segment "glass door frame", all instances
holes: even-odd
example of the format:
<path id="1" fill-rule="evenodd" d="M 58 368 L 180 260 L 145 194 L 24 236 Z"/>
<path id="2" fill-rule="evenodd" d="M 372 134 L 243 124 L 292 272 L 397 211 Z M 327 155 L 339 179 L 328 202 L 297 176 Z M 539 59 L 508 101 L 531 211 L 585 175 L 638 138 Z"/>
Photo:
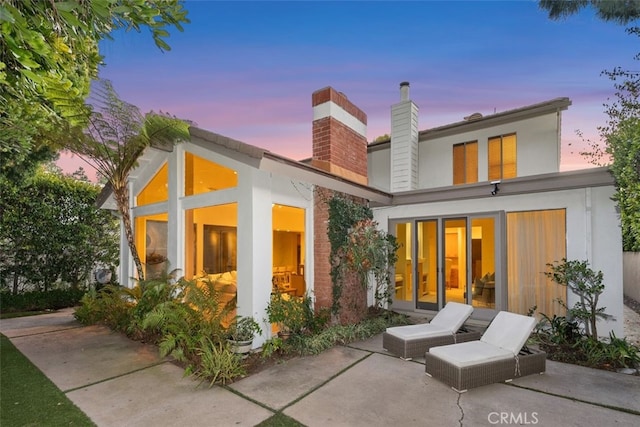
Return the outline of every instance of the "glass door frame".
<path id="1" fill-rule="evenodd" d="M 495 303 L 494 308 L 474 307 L 474 318 L 485 320 L 491 320 L 498 311 L 507 308 L 506 259 L 506 215 L 504 211 L 491 211 L 449 215 L 423 217 L 388 219 L 390 234 L 395 235 L 398 224 L 411 224 L 411 256 L 414 261 L 412 265 L 412 276 L 411 283 L 413 299 L 409 301 L 393 299 L 393 307 L 401 310 L 414 311 L 438 311 L 443 308 L 446 289 L 444 247 L 445 249 L 445 232 L 444 225 L 446 220 L 455 219 L 461 219 L 465 220 L 467 232 L 466 237 L 466 278 L 465 303 L 472 304 L 472 267 L 470 269 L 472 241 L 471 225 L 473 219 L 484 218 L 494 218 L 494 227 L 495 287 Z M 417 262 L 418 256 L 418 223 L 436 221 L 437 261 L 437 282 L 436 286 L 437 296 L 436 303 L 419 301 L 419 267 Z"/>

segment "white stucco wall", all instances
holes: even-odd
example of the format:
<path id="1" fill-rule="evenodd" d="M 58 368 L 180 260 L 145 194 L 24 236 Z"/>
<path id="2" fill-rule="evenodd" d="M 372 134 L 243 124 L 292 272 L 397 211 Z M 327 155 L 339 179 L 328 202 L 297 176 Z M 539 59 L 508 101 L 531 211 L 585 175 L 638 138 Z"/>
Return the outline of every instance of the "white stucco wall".
<path id="1" fill-rule="evenodd" d="M 132 221 L 137 216 L 165 213 L 169 213 L 167 254 L 171 268 L 181 268 L 185 262 L 185 210 L 237 202 L 237 311 L 239 315 L 254 317 L 262 325 L 263 335 L 254 341 L 254 347 L 259 347 L 270 336 L 271 328 L 266 322 L 266 308 L 269 302 L 272 289 L 272 204 L 280 204 L 305 209 L 305 280 L 307 289 L 312 291 L 313 263 L 313 185 L 259 169 L 257 160 L 253 166 L 213 151 L 204 143 L 197 140 L 177 145 L 171 153 L 158 151 L 146 156 L 144 163 L 133 175 L 131 187 L 131 206 L 134 206 L 134 196 L 144 188 L 166 161 L 169 167 L 169 201 L 132 208 Z M 238 187 L 184 197 L 184 155 L 186 151 L 234 170 L 238 173 Z M 122 259 L 120 273 L 121 277 L 135 277 L 134 267 L 125 238 L 121 238 Z"/>
<path id="2" fill-rule="evenodd" d="M 605 291 L 601 297 L 601 305 L 607 308 L 606 312 L 614 316 L 618 321 L 603 323 L 599 328 L 600 335 L 607 336 L 611 329 L 619 336 L 623 335 L 622 315 L 623 311 L 622 288 L 622 246 L 618 219 L 613 202 L 609 199 L 613 193 L 613 187 L 590 188 L 511 196 L 502 196 L 479 199 L 388 207 L 374 209 L 374 218 L 384 230 L 388 231 L 388 222 L 392 219 L 405 219 L 422 218 L 504 211 L 508 212 L 566 208 L 567 236 L 567 259 L 588 260 L 592 269 L 603 271 L 606 285 Z M 573 305 L 578 297 L 568 293 L 568 305 Z"/>
<path id="3" fill-rule="evenodd" d="M 488 181 L 488 141 L 489 137 L 517 133 L 517 176 L 520 177 L 559 171 L 559 159 L 557 125 L 557 117 L 555 113 L 511 123 L 420 142 L 419 147 L 419 188 L 435 188 L 453 185 L 453 145 L 465 142 L 478 141 L 478 182 Z"/>

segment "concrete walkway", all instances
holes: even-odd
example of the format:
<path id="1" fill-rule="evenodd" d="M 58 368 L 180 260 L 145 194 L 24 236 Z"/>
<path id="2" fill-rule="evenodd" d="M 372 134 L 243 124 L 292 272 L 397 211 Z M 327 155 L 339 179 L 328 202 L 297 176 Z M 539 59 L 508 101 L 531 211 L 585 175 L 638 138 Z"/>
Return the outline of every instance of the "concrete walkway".
<path id="1" fill-rule="evenodd" d="M 55 313 L 0 321 L 0 331 L 99 426 L 253 426 L 269 418 L 279 411 L 307 426 L 486 426 L 511 424 L 549 426 L 640 426 L 640 377 L 619 374 L 548 361 L 546 374 L 524 377 L 507 384 L 494 384 L 459 394 L 436 380 L 424 375 L 424 360 L 404 361 L 383 352 L 381 336 L 345 347 L 336 347 L 317 356 L 293 359 L 236 382 L 228 387 L 196 387 L 197 383 L 183 376 L 183 370 L 170 362 L 159 358 L 155 347 L 138 343 L 100 326 L 83 327 L 73 319 L 71 309 Z"/>

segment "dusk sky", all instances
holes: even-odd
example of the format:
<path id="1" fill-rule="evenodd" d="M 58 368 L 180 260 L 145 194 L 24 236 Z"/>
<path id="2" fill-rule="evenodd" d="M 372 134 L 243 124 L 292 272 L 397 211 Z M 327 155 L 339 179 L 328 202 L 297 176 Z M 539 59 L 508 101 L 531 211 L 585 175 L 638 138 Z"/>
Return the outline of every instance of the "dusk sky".
<path id="1" fill-rule="evenodd" d="M 422 130 L 455 122 L 472 113 L 491 114 L 560 97 L 569 97 L 574 104 L 563 114 L 562 137 L 562 170 L 591 166 L 576 153 L 584 148 L 575 130 L 597 140 L 596 127 L 606 122 L 602 104 L 615 93 L 611 81 L 600 73 L 618 66 L 637 70 L 638 38 L 625 33 L 624 26 L 599 20 L 590 9 L 564 20 L 551 21 L 534 0 L 515 1 L 333 2 L 250 2 L 186 1 L 190 22 L 182 32 L 171 29 L 170 52 L 159 52 L 148 31 L 114 33 L 114 40 L 101 42 L 100 49 L 106 63 L 99 76 L 111 80 L 120 97 L 147 112 L 160 110 L 194 122 L 197 126 L 298 160 L 311 156 L 312 92 L 329 85 L 342 92 L 368 115 L 368 141 L 390 132 L 390 106 L 399 101 L 399 82 L 410 81 L 411 99 L 420 107 L 419 126 Z M 67 169 L 83 165 L 78 159 L 59 161 Z"/>

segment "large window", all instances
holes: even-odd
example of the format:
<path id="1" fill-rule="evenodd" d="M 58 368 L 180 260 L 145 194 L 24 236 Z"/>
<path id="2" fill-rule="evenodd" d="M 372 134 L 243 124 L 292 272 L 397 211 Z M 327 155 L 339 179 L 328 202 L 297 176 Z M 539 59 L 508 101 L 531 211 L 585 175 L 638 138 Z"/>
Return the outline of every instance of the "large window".
<path id="1" fill-rule="evenodd" d="M 517 313 L 526 314 L 532 307 L 537 306 L 537 311 L 550 316 L 554 314 L 564 315 L 562 308 L 555 300 L 560 299 L 566 303 L 566 287 L 556 284 L 544 275 L 548 263 L 561 260 L 566 257 L 566 222 L 564 209 L 553 210 L 514 212 L 507 214 L 508 279 L 508 310 Z"/>
<path id="2" fill-rule="evenodd" d="M 188 196 L 220 190 L 238 186 L 238 181 L 237 172 L 233 170 L 218 164 L 199 157 L 187 152 L 185 155 L 185 195 Z"/>
<path id="3" fill-rule="evenodd" d="M 273 255 L 272 259 L 273 271 L 272 283 L 275 290 L 297 296 L 305 296 L 306 288 L 304 277 L 305 257 L 305 209 L 277 204 L 273 204 L 272 209 Z"/>
<path id="4" fill-rule="evenodd" d="M 237 269 L 237 203 L 228 204 L 191 209 L 185 212 L 185 245 L 186 257 L 185 266 L 187 279 L 195 276 L 208 275 L 215 279 L 219 278 L 212 276 L 227 273 L 235 279 L 235 273 Z"/>
<path id="5" fill-rule="evenodd" d="M 478 145 L 477 141 L 472 141 L 453 145 L 453 185 L 472 183 L 478 182 Z"/>
<path id="6" fill-rule="evenodd" d="M 150 278 L 159 277 L 167 267 L 166 263 L 167 257 L 167 240 L 168 242 L 167 225 L 168 216 L 165 212 L 160 214 L 136 217 L 135 220 L 135 241 L 137 250 L 140 255 L 141 261 L 144 265 L 145 277 Z"/>
<path id="7" fill-rule="evenodd" d="M 489 138 L 488 143 L 488 176 L 489 180 L 498 180 L 511 178 L 515 178 L 517 174 L 516 162 L 517 158 L 516 153 L 516 134 L 509 134 Z"/>
<path id="8" fill-rule="evenodd" d="M 145 187 L 138 193 L 136 203 L 137 201 L 137 206 L 141 206 L 161 202 L 168 201 L 168 167 L 166 162 L 159 170 Z"/>

